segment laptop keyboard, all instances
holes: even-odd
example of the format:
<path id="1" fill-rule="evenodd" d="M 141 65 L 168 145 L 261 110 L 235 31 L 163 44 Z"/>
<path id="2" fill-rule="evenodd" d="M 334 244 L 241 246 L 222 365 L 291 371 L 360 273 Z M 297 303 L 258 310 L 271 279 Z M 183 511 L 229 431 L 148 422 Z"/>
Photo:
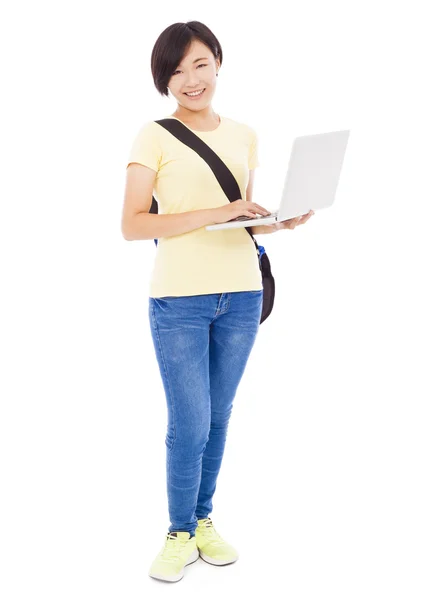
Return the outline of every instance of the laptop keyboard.
<path id="1" fill-rule="evenodd" d="M 255 217 L 247 216 L 243 215 L 231 220 L 232 221 L 240 221 L 256 219 L 267 218 L 277 216 L 278 212 L 279 211 L 275 211 L 267 215 L 256 215 Z"/>

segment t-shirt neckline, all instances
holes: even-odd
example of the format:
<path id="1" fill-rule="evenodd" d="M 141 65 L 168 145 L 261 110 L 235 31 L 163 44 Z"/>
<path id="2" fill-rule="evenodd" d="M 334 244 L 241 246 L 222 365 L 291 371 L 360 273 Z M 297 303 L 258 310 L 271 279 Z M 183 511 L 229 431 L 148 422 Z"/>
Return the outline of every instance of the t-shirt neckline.
<path id="1" fill-rule="evenodd" d="M 223 115 L 219 115 L 220 119 L 220 123 L 219 123 L 218 127 L 213 130 L 205 131 L 199 130 L 195 130 L 190 127 L 185 123 L 176 117 L 170 115 L 166 118 L 172 118 L 177 120 L 182 123 L 191 131 L 195 133 L 202 134 L 207 134 L 214 133 L 220 130 L 222 126 L 224 119 L 225 118 L 221 116 Z"/>

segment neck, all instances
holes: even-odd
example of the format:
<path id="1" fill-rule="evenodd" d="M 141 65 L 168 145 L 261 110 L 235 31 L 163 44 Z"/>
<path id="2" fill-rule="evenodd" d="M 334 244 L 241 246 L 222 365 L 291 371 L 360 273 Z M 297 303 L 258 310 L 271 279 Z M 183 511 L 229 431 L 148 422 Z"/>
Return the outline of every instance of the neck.
<path id="1" fill-rule="evenodd" d="M 187 109 L 183 107 L 178 106 L 177 110 L 176 110 L 172 116 L 176 117 L 181 120 L 185 122 L 201 124 L 205 125 L 211 123 L 220 123 L 220 117 L 214 111 L 210 106 L 200 111 L 192 111 Z"/>

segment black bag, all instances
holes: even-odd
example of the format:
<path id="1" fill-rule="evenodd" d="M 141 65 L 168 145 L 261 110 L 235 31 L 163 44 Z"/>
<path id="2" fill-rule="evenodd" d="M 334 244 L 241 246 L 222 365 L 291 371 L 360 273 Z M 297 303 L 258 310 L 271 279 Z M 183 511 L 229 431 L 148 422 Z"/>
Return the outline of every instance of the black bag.
<path id="1" fill-rule="evenodd" d="M 178 139 L 195 151 L 205 160 L 215 175 L 218 181 L 230 202 L 240 199 L 242 196 L 239 186 L 234 176 L 225 164 L 215 152 L 200 138 L 181 122 L 177 120 L 168 118 L 155 121 L 167 130 Z M 275 281 L 271 271 L 270 261 L 263 246 L 259 246 L 251 231 L 251 227 L 246 228 L 254 242 L 257 250 L 259 264 L 262 276 L 263 290 L 263 303 L 260 324 L 264 322 L 272 311 L 274 302 L 275 292 Z M 149 213 L 158 214 L 158 203 L 153 195 L 152 197 L 152 203 Z M 158 245 L 158 240 L 154 239 L 155 244 Z"/>

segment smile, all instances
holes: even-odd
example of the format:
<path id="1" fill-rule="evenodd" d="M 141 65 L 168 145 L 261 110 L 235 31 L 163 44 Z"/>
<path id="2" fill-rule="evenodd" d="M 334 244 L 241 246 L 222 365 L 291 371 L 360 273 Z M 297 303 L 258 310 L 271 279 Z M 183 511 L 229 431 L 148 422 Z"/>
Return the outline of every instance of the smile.
<path id="1" fill-rule="evenodd" d="M 192 93 L 185 93 L 188 97 L 192 97 L 192 98 L 201 96 L 205 90 L 207 88 L 204 88 L 200 91 L 199 91 Z"/>

